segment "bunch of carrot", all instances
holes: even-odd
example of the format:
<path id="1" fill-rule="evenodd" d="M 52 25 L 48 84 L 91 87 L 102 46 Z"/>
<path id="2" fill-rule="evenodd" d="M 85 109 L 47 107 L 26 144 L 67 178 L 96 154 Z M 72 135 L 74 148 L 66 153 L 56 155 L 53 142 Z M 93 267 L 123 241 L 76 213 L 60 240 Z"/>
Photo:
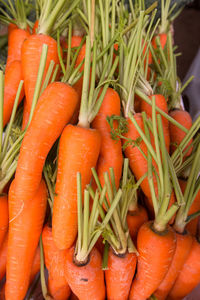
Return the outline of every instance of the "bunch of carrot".
<path id="1" fill-rule="evenodd" d="M 5 9 L 1 9 L 0 20 L 8 25 L 8 54 L 4 72 L 0 71 L 0 235 L 0 299 L 17 300 L 29 299 L 40 281 L 43 298 L 56 300 L 77 299 L 111 300 L 182 299 L 200 283 L 200 251 L 198 223 L 200 212 L 200 138 L 199 133 L 200 117 L 194 123 L 181 102 L 181 93 L 192 78 L 182 87 L 176 73 L 176 55 L 171 28 L 174 7 L 169 0 L 161 0 L 161 19 L 156 20 L 156 2 L 146 9 L 142 1 L 129 2 L 129 13 L 124 1 L 110 0 L 37 0 L 34 7 L 29 1 L 15 0 L 1 1 Z M 29 18 L 30 10 L 34 10 L 36 18 L 33 23 Z"/>

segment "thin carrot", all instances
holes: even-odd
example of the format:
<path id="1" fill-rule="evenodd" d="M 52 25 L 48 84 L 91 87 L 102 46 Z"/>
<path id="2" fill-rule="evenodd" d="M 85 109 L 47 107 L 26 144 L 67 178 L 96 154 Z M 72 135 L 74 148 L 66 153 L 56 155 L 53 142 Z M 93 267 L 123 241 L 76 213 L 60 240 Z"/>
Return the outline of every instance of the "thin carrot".
<path id="1" fill-rule="evenodd" d="M 170 150 L 172 154 L 180 144 L 184 137 L 187 134 L 170 122 L 169 124 L 170 134 L 170 139 L 171 145 Z M 185 127 L 185 128 L 189 130 L 191 128 L 192 124 L 192 120 L 190 114 L 186 111 L 179 109 L 175 109 L 171 111 L 170 111 L 169 115 L 175 120 Z M 192 146 L 190 146 L 192 142 L 192 139 L 191 139 L 186 147 L 183 151 L 186 152 L 184 155 L 183 159 L 190 155 L 192 151 Z"/>
<path id="2" fill-rule="evenodd" d="M 9 220 L 8 213 L 8 199 L 7 194 L 1 194 L 0 197 L 0 249 L 2 245 L 8 229 L 8 218 Z"/>
<path id="3" fill-rule="evenodd" d="M 5 126 L 8 122 L 10 118 L 12 111 L 15 99 L 20 81 L 23 80 L 21 62 L 17 60 L 13 61 L 12 61 L 6 69 L 5 77 L 4 82 L 4 96 L 3 117 L 3 126 Z M 19 98 L 18 104 L 21 102 L 24 96 L 24 90 L 23 87 Z"/>
<path id="4" fill-rule="evenodd" d="M 7 254 L 8 238 L 8 233 L 7 233 L 2 244 L 1 243 L 0 252 L 0 281 L 2 280 L 6 273 L 6 266 Z"/>
<path id="5" fill-rule="evenodd" d="M 6 283 L 5 294 L 7 299 L 22 299 L 25 297 L 29 284 L 31 271 L 31 267 L 33 263 L 35 253 L 39 240 L 40 235 L 42 231 L 42 228 L 46 211 L 47 197 L 47 190 L 44 181 L 41 182 L 36 193 L 32 198 L 33 199 L 28 198 L 29 201 L 16 201 L 15 182 L 13 180 L 9 192 L 9 222 L 8 249 L 6 271 Z"/>
<path id="6" fill-rule="evenodd" d="M 183 234 L 176 232 L 176 247 L 174 255 L 171 264 L 167 273 L 165 277 L 161 283 L 158 288 L 154 293 L 154 294 L 158 300 L 162 300 L 166 299 L 170 291 L 186 260 L 191 250 L 192 245 L 193 241 L 192 237 L 186 232 L 183 233 Z"/>
<path id="7" fill-rule="evenodd" d="M 103 100 L 101 107 L 97 115 L 92 123 L 92 127 L 96 129 L 100 132 L 102 140 L 99 159 L 97 165 L 97 173 L 100 180 L 101 185 L 104 186 L 104 178 L 103 173 L 109 170 L 110 166 L 114 169 L 116 189 L 119 185 L 122 172 L 122 167 L 123 159 L 121 145 L 121 140 L 116 141 L 111 138 L 110 127 L 106 119 L 107 117 L 111 117 L 113 115 L 120 116 L 120 100 L 119 96 L 115 90 L 108 88 Z M 117 127 L 117 123 L 118 122 L 114 121 L 113 127 L 115 128 Z"/>
<path id="8" fill-rule="evenodd" d="M 175 249 L 176 241 L 175 233 L 171 227 L 167 226 L 166 230 L 159 234 L 153 227 L 153 223 L 152 221 L 142 225 L 138 233 L 137 242 L 137 249 L 139 253 L 138 262 L 137 272 L 136 277 L 133 282 L 129 297 L 130 300 L 143 300 L 149 298 L 151 295 L 157 288 L 164 278 L 167 272 L 172 260 L 174 253 Z"/>
<path id="9" fill-rule="evenodd" d="M 200 280 L 200 245 L 198 241 L 194 238 L 193 237 L 193 241 L 190 252 L 178 276 L 173 287 L 170 292 L 168 298 L 171 300 L 180 300 L 184 298 L 187 295 L 199 284 Z"/>
<path id="10" fill-rule="evenodd" d="M 164 49 L 167 42 L 167 34 L 165 33 L 161 33 L 153 37 L 152 42 L 152 46 L 153 44 L 154 49 L 157 49 L 157 44 L 156 40 L 159 40 L 159 44 L 161 45 L 162 49 Z"/>
<path id="11" fill-rule="evenodd" d="M 69 298 L 70 294 L 70 289 L 64 275 L 64 269 L 66 257 L 66 250 L 59 250 L 55 245 L 52 235 L 52 229 L 47 225 L 45 225 L 42 234 L 43 247 L 44 251 L 45 264 L 48 270 L 48 289 L 51 296 L 56 300 L 65 300 Z"/>
<path id="12" fill-rule="evenodd" d="M 142 205 L 138 205 L 136 209 L 132 210 L 129 209 L 127 216 L 127 222 L 129 230 L 130 235 L 133 241 L 135 242 L 137 238 L 137 235 L 140 228 L 144 223 L 148 221 L 148 215 L 146 210 Z"/>

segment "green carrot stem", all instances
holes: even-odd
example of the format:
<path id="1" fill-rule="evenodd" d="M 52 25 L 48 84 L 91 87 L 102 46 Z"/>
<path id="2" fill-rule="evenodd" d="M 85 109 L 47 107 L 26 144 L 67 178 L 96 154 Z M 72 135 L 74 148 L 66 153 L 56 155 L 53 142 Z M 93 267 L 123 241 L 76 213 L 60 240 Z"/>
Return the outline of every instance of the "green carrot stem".
<path id="1" fill-rule="evenodd" d="M 89 236 L 91 236 L 91 235 L 94 230 L 95 226 L 97 222 L 96 215 L 98 219 L 98 206 L 99 194 L 98 190 L 96 190 L 93 200 L 92 210 L 90 214 L 90 218 L 88 228 L 89 226 Z M 90 190 L 89 193 L 91 194 Z M 106 186 L 105 189 L 106 191 Z"/>
<path id="2" fill-rule="evenodd" d="M 95 78 L 96 70 L 96 60 L 97 48 L 97 44 L 95 40 L 93 42 L 93 47 L 92 66 L 91 78 Z M 95 90 L 95 80 L 91 80 L 89 95 L 88 100 L 88 107 L 90 108 L 92 106 L 94 90 Z"/>
<path id="3" fill-rule="evenodd" d="M 45 79 L 41 89 L 40 94 L 41 95 L 48 85 L 52 74 L 55 63 L 53 60 L 51 60 L 49 66 L 48 70 L 47 71 Z"/>
<path id="4" fill-rule="evenodd" d="M 108 258 L 109 248 L 109 244 L 106 240 L 105 242 L 103 255 L 102 268 L 104 271 L 107 270 L 108 270 Z"/>
<path id="5" fill-rule="evenodd" d="M 82 208 L 82 199 L 81 182 L 81 174 L 79 173 L 77 173 L 77 191 L 78 207 L 78 238 L 77 247 L 79 252 L 81 251 L 82 245 L 83 235 L 82 237 L 83 232 L 82 223 L 83 223 Z"/>
<path id="6" fill-rule="evenodd" d="M 65 76 L 66 70 L 65 71 L 65 66 L 63 61 L 61 52 L 60 39 L 60 31 L 58 28 L 57 33 L 57 48 L 58 56 L 61 68 L 64 76 Z"/>
<path id="7" fill-rule="evenodd" d="M 59 67 L 58 63 L 55 68 L 54 72 L 52 76 L 51 83 L 55 81 L 59 68 Z"/>
<path id="8" fill-rule="evenodd" d="M 10 180 L 15 172 L 17 165 L 17 160 L 15 159 L 10 167 L 7 171 L 5 176 L 0 182 L 0 193 L 2 193 L 4 188 L 5 188 L 6 185 Z"/>
<path id="9" fill-rule="evenodd" d="M 28 127 L 30 123 L 33 116 L 34 110 L 36 106 L 37 102 L 40 93 L 41 83 L 42 85 L 42 80 L 46 63 L 48 48 L 49 47 L 45 44 L 43 44 L 41 56 L 40 58 L 40 62 L 38 71 L 37 80 L 36 82 L 34 94 L 32 102 L 30 114 L 27 126 L 26 125 L 25 132 Z"/>
<path id="10" fill-rule="evenodd" d="M 156 111 L 164 117 L 169 121 L 171 122 L 184 132 L 186 133 L 189 131 L 186 128 L 176 121 L 166 113 L 158 107 L 156 105 Z M 139 97 L 140 97 L 146 102 L 150 105 L 152 106 L 152 103 L 150 99 L 143 93 L 138 89 L 136 87 L 135 92 Z"/>
<path id="11" fill-rule="evenodd" d="M 70 64 L 71 50 L 72 33 L 72 22 L 69 23 L 68 38 L 68 43 L 67 56 L 66 65 L 66 69 L 64 74 L 66 75 L 67 70 L 70 68 Z"/>
<path id="12" fill-rule="evenodd" d="M 83 224 L 83 241 L 82 246 L 81 253 L 87 253 L 88 246 L 89 240 L 89 232 L 88 228 L 89 222 L 89 192 L 86 190 L 84 190 L 84 207 Z M 77 257 L 78 259 L 78 254 Z"/>

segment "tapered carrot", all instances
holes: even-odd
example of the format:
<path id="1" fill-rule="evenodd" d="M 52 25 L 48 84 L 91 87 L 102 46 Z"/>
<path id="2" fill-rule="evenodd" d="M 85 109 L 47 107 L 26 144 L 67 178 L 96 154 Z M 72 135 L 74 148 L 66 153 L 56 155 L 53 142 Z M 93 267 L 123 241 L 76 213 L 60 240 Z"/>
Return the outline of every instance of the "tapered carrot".
<path id="1" fill-rule="evenodd" d="M 184 298 L 187 295 L 199 284 L 200 280 L 200 245 L 198 241 L 194 238 L 193 237 L 193 241 L 190 252 L 178 276 L 172 289 L 169 294 L 168 298 L 171 300 L 180 300 Z"/>
<path id="2" fill-rule="evenodd" d="M 167 273 L 165 277 L 154 294 L 158 300 L 162 300 L 166 299 L 171 289 L 175 282 L 175 281 L 181 270 L 191 250 L 192 245 L 193 241 L 192 237 L 186 232 L 182 234 L 176 232 L 176 247 L 174 255 L 171 264 Z"/>
<path id="3" fill-rule="evenodd" d="M 7 254 L 8 238 L 8 233 L 7 233 L 2 244 L 1 243 L 0 252 L 0 281 L 2 280 L 6 273 L 6 266 Z"/>
<path id="4" fill-rule="evenodd" d="M 15 60 L 10 63 L 6 70 L 4 82 L 4 95 L 3 116 L 3 126 L 5 126 L 8 122 L 10 118 L 12 111 L 15 99 L 20 81 L 23 80 L 21 63 L 19 60 Z M 24 90 L 22 86 L 22 90 L 19 99 L 18 104 L 21 102 L 24 96 Z"/>
<path id="5" fill-rule="evenodd" d="M 129 230 L 130 236 L 135 243 L 139 229 L 142 225 L 143 224 L 148 221 L 148 215 L 146 210 L 142 205 L 138 205 L 136 209 L 134 210 L 129 210 L 127 216 L 127 222 Z"/>
<path id="6" fill-rule="evenodd" d="M 119 186 L 120 180 L 122 172 L 122 167 L 123 159 L 121 145 L 121 140 L 116 141 L 112 139 L 110 132 L 111 130 L 109 124 L 105 118 L 110 117 L 113 115 L 120 116 L 120 100 L 119 96 L 115 90 L 108 88 L 103 100 L 101 107 L 97 115 L 92 123 L 92 127 L 96 129 L 100 132 L 102 140 L 99 159 L 97 166 L 97 173 L 100 180 L 102 187 L 104 184 L 104 180 L 103 173 L 110 170 L 108 168 L 112 167 L 114 171 L 115 177 L 115 182 L 117 189 Z M 113 124 L 114 128 L 116 128 L 118 124 Z"/>
<path id="7" fill-rule="evenodd" d="M 171 145 L 170 150 L 172 154 L 180 144 L 184 137 L 187 134 L 170 122 L 169 124 L 170 134 L 170 139 Z M 179 123 L 189 130 L 191 128 L 192 124 L 192 120 L 190 114 L 186 111 L 178 109 L 175 109 L 169 113 L 170 116 Z M 192 147 L 190 146 L 192 142 L 192 139 L 191 139 L 186 147 L 183 151 L 186 151 L 184 158 L 185 158 L 190 155 L 192 151 Z M 185 150 L 189 149 L 188 150 L 188 151 Z"/>
<path id="8" fill-rule="evenodd" d="M 9 220 L 8 213 L 8 198 L 6 194 L 1 194 L 0 197 L 0 249 L 2 245 L 6 234 L 8 229 L 8 218 Z"/>
<path id="9" fill-rule="evenodd" d="M 115 254 L 111 248 L 109 250 L 108 259 L 108 263 L 107 270 L 105 270 L 105 275 L 107 290 L 107 299 L 110 300 L 124 299 L 124 300 L 128 299 L 128 296 L 131 284 L 135 271 L 137 259 L 135 253 L 127 253 L 120 255 Z"/>
<path id="10" fill-rule="evenodd" d="M 64 271 L 66 256 L 66 250 L 59 250 L 56 246 L 53 240 L 52 233 L 52 229 L 47 225 L 46 224 L 42 232 L 42 236 L 43 246 L 44 252 L 45 264 L 48 270 L 48 289 L 51 296 L 56 300 L 64 300 L 69 298 L 71 292 L 68 284 L 66 280 L 64 275 Z"/>
<path id="11" fill-rule="evenodd" d="M 31 268 L 30 279 L 30 284 L 32 283 L 36 275 L 40 270 L 40 248 L 39 245 L 36 249 L 34 256 L 33 263 Z"/>
<path id="12" fill-rule="evenodd" d="M 100 133 L 94 129 L 89 129 L 71 125 L 67 125 L 64 130 L 60 139 L 58 159 L 58 172 L 55 190 L 52 225 L 52 233 L 56 246 L 60 249 L 65 249 L 70 247 L 73 243 L 77 234 L 77 211 L 76 184 L 75 186 L 77 172 L 80 172 L 82 176 L 82 191 L 88 183 L 89 184 L 92 175 L 91 168 L 96 166 L 97 160 L 100 152 L 101 138 Z"/>
<path id="13" fill-rule="evenodd" d="M 11 185 L 9 192 L 9 218 L 10 222 L 9 225 L 8 248 L 6 271 L 6 286 L 5 291 L 6 299 L 23 299 L 25 296 L 29 285 L 31 270 L 35 253 L 39 240 L 40 235 L 42 231 L 42 228 L 46 211 L 47 197 L 47 190 L 44 181 L 41 181 L 38 189 L 32 198 L 28 198 L 26 202 L 22 201 L 16 201 L 15 180 Z"/>
<path id="14" fill-rule="evenodd" d="M 64 127 L 71 117 L 77 104 L 78 97 L 74 89 L 70 86 L 64 83 L 58 82 L 54 82 L 47 87 L 39 99 L 30 125 L 23 140 L 21 148 L 15 176 L 15 191 L 19 202 L 27 202 L 33 195 L 37 189 L 41 181 L 42 171 L 46 157 L 54 143 L 61 133 Z M 30 153 L 32 153 L 31 160 L 30 159 Z"/>
<path id="15" fill-rule="evenodd" d="M 176 242 L 175 232 L 168 226 L 165 231 L 160 234 L 153 227 L 153 222 L 149 222 L 142 225 L 138 233 L 137 242 L 137 249 L 139 253 L 138 260 L 138 264 L 136 277 L 133 282 L 129 296 L 130 300 L 143 300 L 148 298 L 157 288 L 164 278 L 168 270 L 172 260 L 174 254 Z"/>

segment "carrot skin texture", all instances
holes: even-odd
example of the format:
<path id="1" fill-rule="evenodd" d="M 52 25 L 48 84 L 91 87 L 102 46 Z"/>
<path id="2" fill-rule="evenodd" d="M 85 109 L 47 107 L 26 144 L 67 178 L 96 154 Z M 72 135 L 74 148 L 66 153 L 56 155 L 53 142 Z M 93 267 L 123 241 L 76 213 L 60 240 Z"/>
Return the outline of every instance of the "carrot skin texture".
<path id="1" fill-rule="evenodd" d="M 60 135 L 63 129 L 70 119 L 75 109 L 78 98 L 77 94 L 72 87 L 64 83 L 58 82 L 54 82 L 47 87 L 41 96 L 37 104 L 32 120 L 23 140 L 21 148 L 15 176 L 15 189 L 17 197 L 20 202 L 29 202 L 32 196 L 38 188 L 41 180 L 44 163 L 49 152 L 54 143 Z"/>
<path id="2" fill-rule="evenodd" d="M 178 276 L 172 289 L 169 294 L 169 300 L 180 300 L 182 299 L 192 291 L 200 282 L 200 245 L 196 238 L 193 238 L 193 241 L 190 252 Z"/>
<path id="3" fill-rule="evenodd" d="M 8 229 L 8 223 L 9 219 L 8 212 L 8 199 L 7 194 L 1 194 L 0 197 L 0 250 L 2 245 Z"/>
<path id="4" fill-rule="evenodd" d="M 10 29 L 8 37 L 8 53 L 6 65 L 6 71 L 7 73 L 7 69 L 11 63 L 12 62 L 16 60 L 22 61 L 21 60 L 21 52 L 22 46 L 24 42 L 30 35 L 29 31 L 17 28 L 13 28 L 11 29 Z"/>
<path id="5" fill-rule="evenodd" d="M 105 272 L 106 285 L 107 297 L 108 300 L 122 300 L 120 299 L 127 300 L 128 298 L 130 289 L 136 266 L 137 258 L 135 253 L 127 253 L 123 256 L 121 257 L 114 254 L 112 249 L 110 247 L 109 251 L 108 260 L 108 268 Z"/>
<path id="6" fill-rule="evenodd" d="M 106 119 L 107 116 L 115 115 L 120 116 L 120 99 L 118 93 L 114 89 L 108 88 L 100 109 L 97 115 L 92 123 L 92 127 L 96 129 L 100 132 L 102 140 L 99 159 L 97 165 L 97 172 L 101 185 L 104 186 L 104 172 L 109 172 L 109 168 L 113 168 L 114 173 L 115 177 L 115 183 L 117 188 L 119 187 L 122 171 L 123 157 L 122 153 L 121 140 L 117 141 L 113 140 L 110 133 L 111 129 Z M 114 127 L 117 127 L 117 123 L 114 123 Z"/>
<path id="7" fill-rule="evenodd" d="M 191 250 L 192 245 L 193 241 L 192 237 L 188 233 L 182 234 L 178 234 L 180 233 L 176 232 L 176 247 L 174 255 L 171 264 L 167 273 L 165 277 L 154 294 L 158 300 L 162 300 L 166 299 L 168 294 L 173 286 L 175 281 L 187 258 Z"/>
<path id="8" fill-rule="evenodd" d="M 4 94 L 3 115 L 3 126 L 5 126 L 8 122 L 11 116 L 12 111 L 15 99 L 19 85 L 20 81 L 23 80 L 21 62 L 18 60 L 14 60 L 16 61 L 12 61 L 6 69 L 5 75 L 4 86 Z M 21 102 L 24 96 L 24 87 L 22 87 L 21 93 L 19 99 L 18 104 Z"/>
<path id="9" fill-rule="evenodd" d="M 7 254 L 8 238 L 8 233 L 7 233 L 2 244 L 0 248 L 0 281 L 2 280 L 6 273 L 6 268 Z"/>
<path id="10" fill-rule="evenodd" d="M 171 145 L 170 150 L 172 154 L 180 144 L 184 137 L 185 137 L 186 133 L 184 132 L 176 126 L 174 125 L 170 122 L 169 124 L 170 134 Z M 192 124 L 192 120 L 190 114 L 186 111 L 176 109 L 170 112 L 169 111 L 169 115 L 175 120 L 185 127 L 185 128 L 189 130 L 191 128 Z M 184 156 L 183 159 L 191 154 L 192 150 L 192 147 L 190 147 Z M 191 139 L 188 144 L 184 150 L 185 151 L 191 143 L 192 143 L 193 139 Z"/>
<path id="11" fill-rule="evenodd" d="M 69 124 L 65 128 L 61 136 L 59 147 L 58 162 L 58 169 L 53 210 L 52 229 L 53 238 L 57 247 L 60 249 L 66 249 L 71 247 L 76 237 L 78 228 L 77 219 L 77 172 L 81 172 L 82 184 L 82 194 L 86 185 L 89 184 L 92 176 L 91 168 L 96 166 L 97 160 L 100 152 L 101 138 L 99 132 L 94 129 L 83 128 Z"/>
<path id="12" fill-rule="evenodd" d="M 96 248 L 93 248 L 89 256 L 89 260 L 87 264 L 82 266 L 78 266 L 74 264 L 74 246 L 67 250 L 65 268 L 65 278 L 74 294 L 78 297 L 79 300 L 85 300 L 89 299 L 98 300 L 105 300 L 105 293 L 104 274 L 102 268 L 102 259 L 100 254 Z"/>
<path id="13" fill-rule="evenodd" d="M 148 215 L 146 210 L 143 206 L 139 205 L 138 205 L 137 209 L 133 211 L 128 211 L 127 218 L 127 222 L 129 230 L 129 233 L 133 241 L 136 242 L 137 238 L 137 235 L 140 228 L 144 223 L 148 221 Z"/>
<path id="14" fill-rule="evenodd" d="M 169 225 L 166 230 L 163 234 L 159 234 L 152 230 L 153 222 L 151 221 L 142 225 L 138 233 L 137 242 L 137 249 L 139 253 L 138 260 L 136 277 L 133 281 L 129 297 L 130 300 L 144 300 L 150 297 L 160 284 L 165 276 L 168 270 L 172 260 L 174 253 L 176 244 L 176 240 L 175 233 Z"/>
<path id="15" fill-rule="evenodd" d="M 31 269 L 41 233 L 46 211 L 47 199 L 47 189 L 44 181 L 41 182 L 37 191 L 33 197 L 28 199 L 28 202 L 16 201 L 15 186 L 15 182 L 14 180 L 9 191 L 9 217 L 10 221 L 9 225 L 8 248 L 6 270 L 6 286 L 5 291 L 6 299 L 13 300 L 11 299 L 20 300 L 25 297 L 29 284 L 31 272 Z"/>
<path id="16" fill-rule="evenodd" d="M 69 297 L 71 292 L 68 284 L 65 278 L 64 274 L 64 270 L 66 254 L 66 250 L 59 250 L 56 246 L 53 240 L 52 233 L 52 229 L 47 225 L 45 225 L 42 234 L 43 247 L 44 251 L 45 264 L 48 270 L 49 277 L 48 278 L 48 289 L 51 296 L 56 300 L 67 300 Z"/>
<path id="17" fill-rule="evenodd" d="M 54 39 L 49 36 L 40 34 L 39 35 L 33 34 L 23 43 L 22 50 L 22 70 L 24 81 L 24 85 L 25 93 L 27 104 L 27 111 L 30 113 L 32 101 L 34 93 L 40 61 L 40 57 L 42 52 L 42 48 L 44 44 L 48 44 L 48 50 L 45 68 L 43 78 L 42 84 L 43 83 L 49 66 L 51 60 L 55 61 L 55 65 L 59 64 L 59 60 L 57 50 L 57 43 Z"/>

